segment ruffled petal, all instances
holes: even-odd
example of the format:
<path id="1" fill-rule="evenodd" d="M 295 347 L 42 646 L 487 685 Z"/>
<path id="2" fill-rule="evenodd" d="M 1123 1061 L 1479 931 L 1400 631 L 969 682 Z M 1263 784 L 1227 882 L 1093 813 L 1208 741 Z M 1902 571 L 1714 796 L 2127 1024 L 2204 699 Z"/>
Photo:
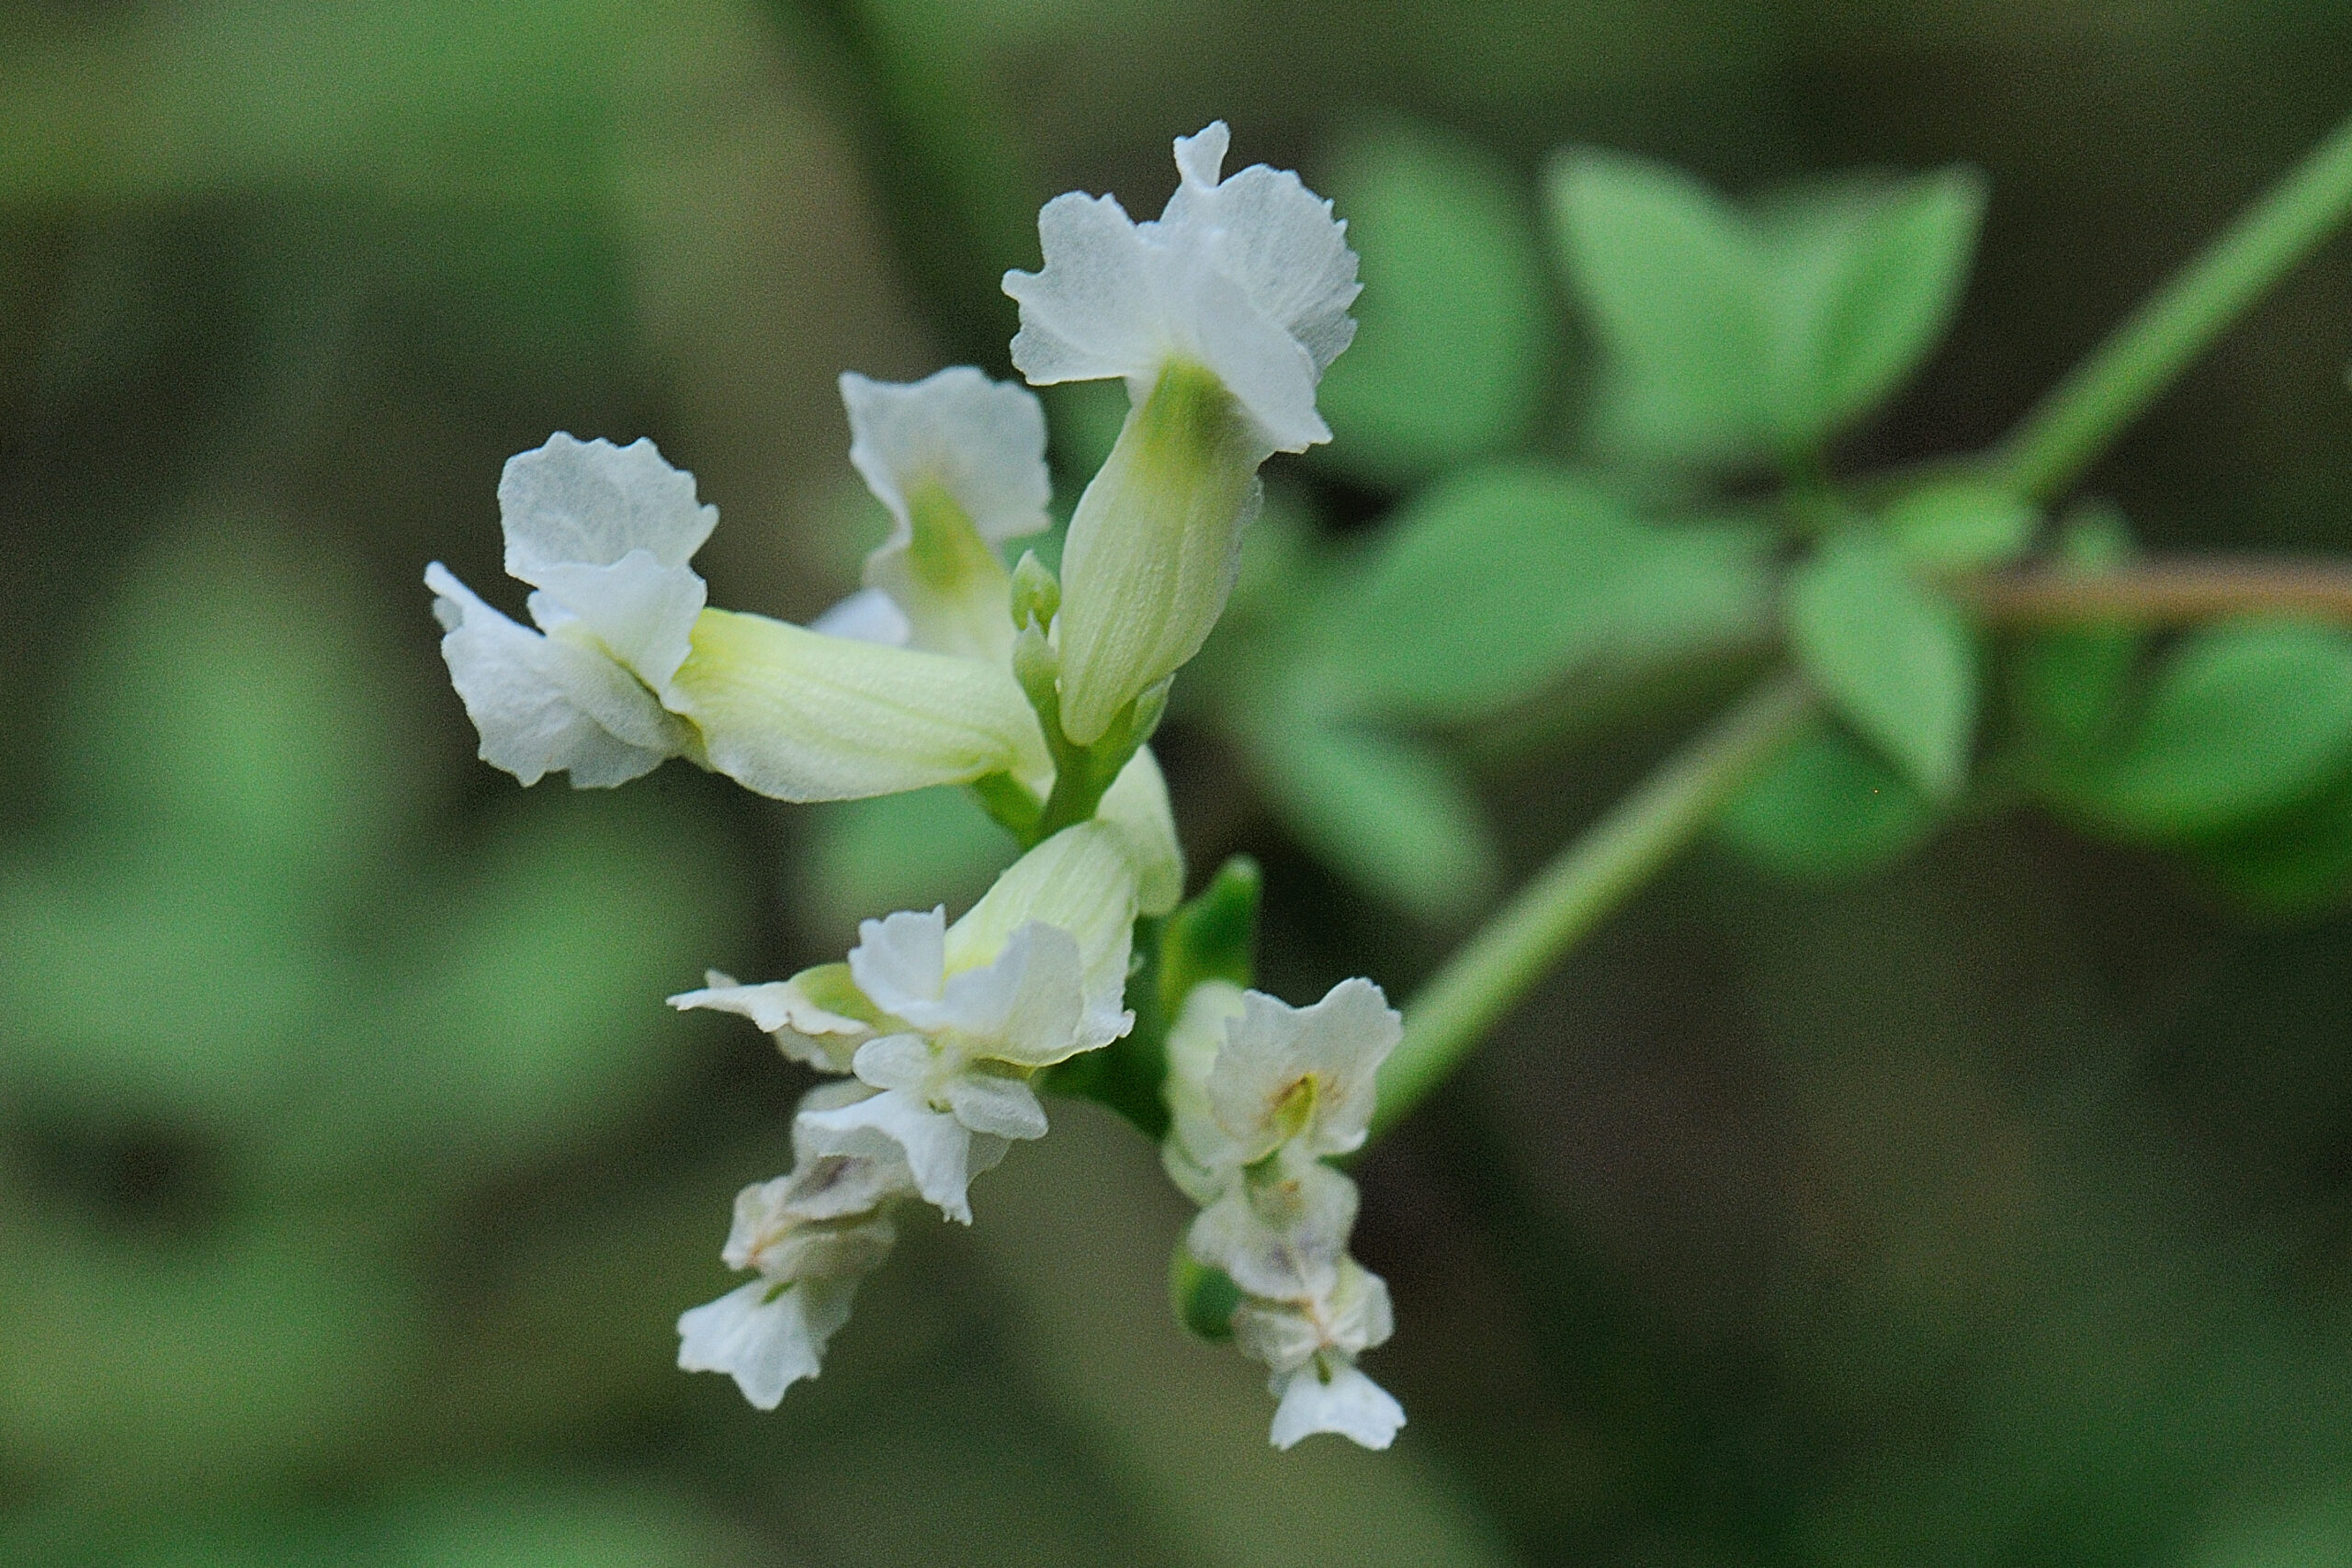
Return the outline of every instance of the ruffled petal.
<path id="1" fill-rule="evenodd" d="M 542 592 L 532 595 L 533 615 L 550 634 L 579 628 L 654 691 L 663 689 L 690 652 L 693 628 L 707 601 L 707 584 L 691 568 L 663 566 L 649 552 L 639 548 L 605 566 L 566 563 L 544 567 L 537 579 Z"/>
<path id="2" fill-rule="evenodd" d="M 885 383 L 845 372 L 839 381 L 853 435 L 851 460 L 874 493 L 890 511 L 898 526 L 877 554 L 907 548 L 914 539 L 909 502 L 929 486 L 944 491 L 989 545 L 1046 529 L 1050 483 L 1045 457 L 1046 429 L 1042 406 L 1035 395 L 1014 383 L 992 381 L 973 367 L 955 367 L 911 384 Z"/>
<path id="3" fill-rule="evenodd" d="M 549 772 L 568 771 L 575 786 L 611 786 L 641 775 L 686 748 L 688 733 L 628 672 L 600 650 L 546 637 L 512 620 L 474 595 L 439 562 L 429 566 L 424 581 L 436 595 L 435 613 L 446 629 L 441 647 L 454 685 L 481 737 L 481 758 L 530 785 Z"/>
<path id="4" fill-rule="evenodd" d="M 944 1096 L 956 1118 L 969 1129 L 1012 1141 L 1042 1138 L 1049 1129 L 1046 1113 L 1035 1091 L 1024 1082 L 989 1075 L 966 1072 L 951 1079 L 944 1088 Z"/>
<path id="5" fill-rule="evenodd" d="M 945 977 L 945 918 L 944 905 L 924 912 L 903 911 L 859 923 L 860 942 L 848 955 L 848 967 L 862 993 L 885 1012 L 915 1022 L 908 1009 L 921 1013 L 940 999 Z"/>
<path id="6" fill-rule="evenodd" d="M 857 1047 L 873 1035 L 866 1022 L 829 1010 L 809 995 L 801 978 L 744 986 L 722 972 L 707 971 L 706 987 L 668 997 L 667 1004 L 681 1010 L 707 1010 L 743 1015 L 774 1038 L 786 1055 L 829 1072 L 847 1073 Z"/>
<path id="7" fill-rule="evenodd" d="M 1292 1163 L 1270 1179 L 1254 1174 L 1235 1182 L 1194 1218 L 1186 1243 L 1198 1261 L 1221 1269 L 1250 1293 L 1277 1299 L 1322 1297 L 1335 1289 L 1360 1201 L 1354 1182 L 1345 1175 L 1316 1161 Z"/>
<path id="8" fill-rule="evenodd" d="M 683 569 L 708 536 L 718 518 L 716 506 L 697 504 L 693 476 L 664 462 L 650 438 L 619 447 L 602 438 L 585 442 L 559 432 L 541 447 L 509 457 L 501 475 L 498 496 L 505 541 L 505 569 L 511 575 L 542 588 L 545 570 L 568 564 L 611 565 L 633 550 L 645 549 L 661 566 Z"/>
<path id="9" fill-rule="evenodd" d="M 869 1130 L 893 1140 L 902 1151 L 918 1193 L 949 1218 L 968 1225 L 972 1220 L 967 1188 L 973 1171 L 973 1134 L 950 1114 L 933 1110 L 910 1091 L 894 1089 L 825 1112 L 802 1112 L 798 1122 L 817 1133 Z"/>
<path id="10" fill-rule="evenodd" d="M 1049 1066 L 1104 1042 L 1089 1038 L 1083 1030 L 1087 1003 L 1081 957 L 1076 940 L 1062 929 L 1030 920 L 1016 930 L 996 959 L 985 966 L 951 975 L 931 1026 L 944 1031 L 964 1054 L 1033 1066 Z"/>
<path id="11" fill-rule="evenodd" d="M 1247 1161 L 1259 1158 L 1294 1137 L 1315 1155 L 1342 1154 L 1363 1145 L 1375 1104 L 1377 1069 L 1401 1038 L 1401 1020 L 1378 987 L 1366 979 L 1353 978 L 1337 984 L 1318 1003 L 1298 1010 L 1257 991 L 1246 993 L 1244 1012 L 1232 1025 L 1204 1087 L 1213 1111 Z"/>

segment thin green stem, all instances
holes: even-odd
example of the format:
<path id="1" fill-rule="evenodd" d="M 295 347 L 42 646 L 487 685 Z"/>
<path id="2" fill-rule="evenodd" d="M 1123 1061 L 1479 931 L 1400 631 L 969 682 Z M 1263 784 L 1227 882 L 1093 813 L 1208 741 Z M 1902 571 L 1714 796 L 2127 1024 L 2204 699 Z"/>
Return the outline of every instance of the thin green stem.
<path id="1" fill-rule="evenodd" d="M 1571 946 L 1687 846 L 1774 756 L 1815 710 L 1815 697 L 1800 679 L 1785 674 L 1771 678 L 1674 756 L 1581 837 L 1570 843 L 1407 1003 L 1404 1039 L 1380 1072 L 1374 1134 L 1409 1113 Z"/>
<path id="2" fill-rule="evenodd" d="M 2046 501 L 2061 496 L 2119 433 L 2130 423 L 2263 292 L 2312 252 L 2352 210 L 2352 119 L 2347 119 L 2202 254 L 2147 299 L 2096 352 L 2081 363 L 2029 413 L 1995 455 L 1996 471 L 2021 493 Z"/>

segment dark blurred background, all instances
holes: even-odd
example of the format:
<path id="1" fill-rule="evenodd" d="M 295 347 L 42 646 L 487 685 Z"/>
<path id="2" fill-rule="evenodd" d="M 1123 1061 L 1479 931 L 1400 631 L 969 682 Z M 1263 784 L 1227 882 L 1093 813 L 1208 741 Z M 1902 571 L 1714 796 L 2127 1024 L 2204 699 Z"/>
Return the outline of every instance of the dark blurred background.
<path id="1" fill-rule="evenodd" d="M 2253 919 L 2178 867 L 1990 812 L 1864 881 L 1799 886 L 1705 848 L 1602 931 L 1440 1096 L 1364 1161 L 1360 1253 L 1395 1286 L 1400 1332 L 1369 1364 L 1412 1416 L 1395 1452 L 1264 1448 L 1269 1405 L 1248 1362 L 1183 1337 L 1162 1304 L 1164 1260 L 1185 1213 L 1141 1138 L 1084 1104 L 985 1181 L 970 1233 L 919 1223 L 810 1384 L 769 1416 L 673 1364 L 674 1314 L 726 1286 L 717 1254 L 736 1186 L 782 1170 L 797 1074 L 747 1027 L 663 1009 L 708 963 L 764 977 L 840 953 L 860 914 L 974 893 L 1003 853 L 954 798 L 787 810 L 677 766 L 617 794 L 520 789 L 485 767 L 439 662 L 420 571 L 435 557 L 496 597 L 498 468 L 552 430 L 658 441 L 725 517 L 703 560 L 719 604 L 805 618 L 848 587 L 880 524 L 850 472 L 833 377 L 1006 365 L 1001 268 L 1033 264 L 1035 204 L 1073 186 L 1158 209 L 1171 136 L 1227 118 L 1238 159 L 1299 167 L 1350 214 L 1381 311 L 1383 225 L 1417 221 L 1413 181 L 1366 182 L 1383 147 L 1419 147 L 1537 269 L 1514 450 L 1562 450 L 1584 363 L 1546 254 L 1537 176 L 1554 148 L 1592 142 L 1678 160 L 1733 191 L 1850 165 L 1978 164 L 1994 192 L 1979 267 L 1953 334 L 1917 387 L 1844 455 L 1860 465 L 1981 446 L 2352 103 L 2352 13 L 2337 0 L 21 0 L 0 8 L 0 1560 L 34 1564 L 1416 1563 L 2245 1565 L 2352 1565 L 2352 919 Z M 2093 481 L 2154 546 L 2339 548 L 2352 520 L 2352 250 L 2339 242 L 2268 300 L 2101 465 Z M 1218 726 L 1179 716 L 1163 743 L 1198 872 L 1239 849 L 1269 867 L 1263 979 L 1296 1001 L 1363 970 L 1404 996 L 1478 910 L 1404 907 L 1299 847 Z M 1467 748 L 1508 885 L 1688 728 L 1691 699 L 1526 746 Z M 1355 388 L 1329 455 L 1276 476 L 1279 525 L 1322 546 L 1366 532 L 1451 452 L 1384 468 L 1379 396 Z M 1064 506 L 1103 437 L 1100 398 L 1054 400 Z M 1410 367 L 1433 404 L 1454 397 L 1444 344 Z"/>

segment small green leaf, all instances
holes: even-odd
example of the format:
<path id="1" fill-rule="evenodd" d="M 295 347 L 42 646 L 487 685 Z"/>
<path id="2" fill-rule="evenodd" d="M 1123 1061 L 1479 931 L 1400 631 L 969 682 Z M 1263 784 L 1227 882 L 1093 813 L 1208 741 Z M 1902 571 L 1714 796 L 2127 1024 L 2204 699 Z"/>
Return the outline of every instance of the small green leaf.
<path id="1" fill-rule="evenodd" d="M 1604 353 L 1611 383 L 1598 404 L 1596 438 L 1606 446 L 1663 460 L 1708 460 L 1745 455 L 1765 425 L 1762 403 L 1772 355 L 1772 325 L 1764 313 L 1766 257 L 1746 218 L 1695 179 L 1660 164 L 1597 150 L 1578 148 L 1559 157 L 1549 175 L 1549 196 L 1567 272 Z"/>
<path id="2" fill-rule="evenodd" d="M 2352 636 L 2328 627 L 2296 623 L 2248 621 L 2208 627 L 2187 637 L 2167 660 L 2118 756 L 2077 782 L 2072 802 L 2101 827 L 2132 837 L 2171 840 L 2225 830 L 2316 794 L 2352 764 Z"/>
<path id="3" fill-rule="evenodd" d="M 1315 682 L 1334 706 L 1428 720 L 1464 720 L 1510 707 L 1584 665 L 1657 662 L 1756 637 L 1768 615 L 1767 538 L 1758 531 L 1719 525 L 1653 525 L 1641 520 L 1586 479 L 1538 465 L 1506 463 L 1453 475 L 1406 507 L 1329 602 L 1318 624 Z"/>
<path id="4" fill-rule="evenodd" d="M 1556 332 L 1540 251 L 1519 179 L 1474 146 L 1409 124 L 1393 122 L 1355 139 L 1338 157 L 1327 188 L 1349 223 L 1348 238 L 1360 255 L 1364 291 L 1355 305 L 1358 336 L 1322 381 L 1317 399 L 1337 438 L 1318 452 L 1328 463 L 1372 484 L 1400 484 L 1516 444 L 1537 410 Z"/>
<path id="5" fill-rule="evenodd" d="M 1998 487 L 1962 479 L 1931 485 L 1906 494 L 1887 508 L 1882 521 L 1899 551 L 1911 562 L 1932 570 L 1981 570 L 2016 558 L 2031 547 L 2040 514 L 2030 502 Z"/>
<path id="6" fill-rule="evenodd" d="M 1977 712 L 1977 651 L 1970 628 L 1951 602 L 1911 578 L 1890 546 L 1877 536 L 1854 532 L 1833 540 L 1791 578 L 1787 604 L 1790 634 L 1804 669 L 1861 734 L 1885 751 L 1929 797 L 1950 801 L 1962 787 Z"/>
<path id="7" fill-rule="evenodd" d="M 1938 826 L 1939 813 L 1907 781 L 1836 726 L 1823 725 L 1793 743 L 1769 772 L 1733 803 L 1718 824 L 1719 834 L 1738 852 L 1765 869 L 1789 877 L 1811 880 L 1842 879 L 1868 874 L 1896 860 L 1926 840 Z"/>
<path id="8" fill-rule="evenodd" d="M 1261 715 L 1248 733 L 1261 787 L 1287 827 L 1320 859 L 1364 889 L 1424 920 L 1441 924 L 1460 919 L 1488 895 L 1498 875 L 1498 858 L 1479 807 L 1457 770 L 1429 749 L 1384 732 L 1330 724 L 1294 712 Z"/>
<path id="9" fill-rule="evenodd" d="M 1783 446 L 1806 450 L 1871 411 L 1905 381 L 1944 333 L 1966 281 L 1986 197 L 1982 178 L 1973 171 L 1956 168 L 1917 178 L 1851 177 L 1780 207 L 1767 216 L 1772 259 L 1768 314 L 1775 325 L 1777 377 L 1769 403 Z"/>

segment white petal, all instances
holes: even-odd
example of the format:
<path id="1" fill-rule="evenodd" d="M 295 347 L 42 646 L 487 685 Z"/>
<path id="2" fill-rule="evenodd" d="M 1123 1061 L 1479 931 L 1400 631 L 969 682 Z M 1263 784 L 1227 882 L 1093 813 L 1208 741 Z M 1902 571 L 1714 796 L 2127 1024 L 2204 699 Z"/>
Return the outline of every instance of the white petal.
<path id="1" fill-rule="evenodd" d="M 1357 978 L 1342 981 L 1309 1009 L 1295 1009 L 1259 991 L 1247 992 L 1243 1015 L 1233 1022 L 1205 1087 L 1215 1115 L 1249 1160 L 1261 1157 L 1290 1137 L 1300 1137 L 1308 1152 L 1318 1155 L 1346 1153 L 1363 1145 L 1376 1098 L 1376 1070 L 1401 1038 L 1401 1019 L 1372 981 Z M 1295 1120 L 1307 1107 L 1303 1125 Z"/>
<path id="2" fill-rule="evenodd" d="M 733 1376 L 750 1403 L 762 1410 L 775 1409 L 792 1382 L 818 1375 L 825 1345 L 849 1315 L 854 1282 L 811 1281 L 788 1288 L 768 1299 L 775 1285 L 759 1279 L 707 1304 L 686 1311 L 678 1320 L 681 1346 L 678 1363 L 683 1370 L 724 1371 Z"/>
<path id="3" fill-rule="evenodd" d="M 1243 989 L 1226 981 L 1212 979 L 1194 984 L 1167 1036 L 1168 1072 L 1163 1081 L 1163 1096 L 1171 1114 L 1170 1142 L 1180 1146 L 1187 1169 L 1201 1173 L 1197 1184 L 1180 1177 L 1177 1184 L 1204 1206 L 1224 1190 L 1227 1177 L 1243 1163 L 1238 1146 L 1214 1118 L 1204 1086 L 1226 1036 L 1229 1021 L 1239 1016 L 1244 1007 Z"/>
<path id="4" fill-rule="evenodd" d="M 549 625 L 545 606 L 559 606 L 565 613 L 566 629 L 573 623 L 657 693 L 665 687 L 690 652 L 693 629 L 707 600 L 707 586 L 689 568 L 662 566 L 648 550 L 632 550 L 610 565 L 560 564 L 544 567 L 537 579 L 542 592 L 532 596 L 533 612 L 552 635 L 560 628 Z"/>
<path id="5" fill-rule="evenodd" d="M 912 1093 L 893 1089 L 829 1111 L 802 1113 L 797 1122 L 817 1133 L 870 1130 L 887 1136 L 901 1148 L 918 1193 L 949 1218 L 967 1224 L 972 1222 L 967 1188 L 972 1172 L 973 1134 L 949 1114 L 933 1111 Z"/>
<path id="6" fill-rule="evenodd" d="M 1014 383 L 996 383 L 971 367 L 955 367 L 911 384 L 885 383 L 845 372 L 839 381 L 853 435 L 851 459 L 870 488 L 892 513 L 898 525 L 881 550 L 904 549 L 913 539 L 908 499 L 932 484 L 944 490 L 991 545 L 1047 528 L 1049 481 L 1045 457 L 1046 429 L 1042 406 L 1035 395 Z"/>
<path id="7" fill-rule="evenodd" d="M 944 905 L 926 912 L 895 912 L 879 920 L 866 919 L 859 924 L 860 943 L 848 954 L 848 966 L 861 991 L 881 1010 L 906 1019 L 909 1007 L 920 1010 L 940 998 L 945 977 L 944 936 L 946 928 Z"/>
<path id="8" fill-rule="evenodd" d="M 997 958 L 989 964 L 952 975 L 928 1024 L 946 1035 L 963 1054 L 1035 1066 L 1049 1066 L 1108 1042 L 1085 1033 L 1087 998 L 1081 956 L 1075 938 L 1061 929 L 1029 920 L 1015 931 Z"/>
<path id="9" fill-rule="evenodd" d="M 1030 851 L 1000 876 L 988 893 L 947 931 L 945 944 L 945 967 L 956 973 L 991 964 L 1019 927 L 1033 921 L 1064 930 L 1076 939 L 1083 966 L 1089 1032 L 1098 1044 L 1124 1034 L 1133 1021 L 1122 1009 L 1136 914 L 1136 871 L 1120 834 L 1106 824 L 1091 821 L 1068 828 Z"/>
<path id="10" fill-rule="evenodd" d="M 722 1258 L 730 1268 L 756 1269 L 770 1281 L 854 1278 L 878 1268 L 895 1243 L 895 1231 L 888 1217 L 871 1211 L 890 1190 L 871 1180 L 873 1163 L 835 1157 L 768 1182 L 747 1187 L 739 1193 Z M 848 1197 L 870 1195 L 873 1201 L 857 1207 L 843 1207 Z M 812 1214 L 803 1201 L 830 1212 Z"/>
<path id="11" fill-rule="evenodd" d="M 922 1090 L 936 1061 L 930 1045 L 920 1036 L 901 1032 L 871 1040 L 859 1048 L 853 1066 L 861 1081 L 881 1089 Z"/>
<path id="12" fill-rule="evenodd" d="M 1174 155 L 1182 185 L 1213 187 L 1218 183 L 1223 163 L 1229 151 L 1230 132 L 1227 122 L 1220 119 L 1212 122 L 1193 135 L 1174 139 Z"/>
<path id="13" fill-rule="evenodd" d="M 1295 174 L 1257 164 L 1219 183 L 1195 178 L 1190 169 L 1159 223 L 1168 243 L 1197 245 L 1219 271 L 1238 282 L 1258 312 L 1279 324 L 1309 352 L 1318 376 L 1351 342 L 1356 326 L 1346 311 L 1358 295 L 1357 259 L 1345 242 L 1345 222 L 1335 218 L 1329 203 L 1308 191 Z M 1183 170 L 1186 157 L 1180 142 L 1178 164 Z"/>
<path id="14" fill-rule="evenodd" d="M 1329 1348 L 1319 1325 L 1303 1304 L 1246 1295 L 1231 1319 L 1237 1347 L 1242 1353 L 1267 1365 L 1276 1380 L 1305 1366 L 1320 1351 Z"/>
<path id="15" fill-rule="evenodd" d="M 1011 356 L 1031 385 L 1152 375 L 1165 354 L 1157 277 L 1136 228 L 1115 198 L 1069 193 L 1046 202 L 1037 220 L 1044 263 L 1039 273 L 1007 272 L 1002 289 L 1020 305 L 1020 328 L 1011 344 Z"/>
<path id="16" fill-rule="evenodd" d="M 1037 719 L 1009 669 L 968 660 L 830 637 L 763 617 L 707 609 L 695 624 L 692 652 L 662 693 L 664 704 L 695 723 L 710 765 L 757 793 L 789 801 L 859 798 L 977 779 L 996 773 L 1031 777 L 1050 769 Z"/>
<path id="17" fill-rule="evenodd" d="M 1117 832 L 1136 869 L 1137 914 L 1151 917 L 1165 916 L 1182 900 L 1185 870 L 1165 779 L 1150 750 L 1140 747 L 1102 797 L 1096 817 Z"/>
<path id="18" fill-rule="evenodd" d="M 718 521 L 717 507 L 697 504 L 692 475 L 670 467 L 648 438 L 620 448 L 601 438 L 584 443 L 560 432 L 540 447 L 508 458 L 498 489 L 508 574 L 544 588 L 543 569 L 571 563 L 602 566 L 616 562 L 632 550 L 646 549 L 662 567 L 684 568 Z"/>
<path id="19" fill-rule="evenodd" d="M 1404 1411 L 1392 1395 L 1351 1363 L 1331 1356 L 1328 1382 L 1314 1364 L 1289 1374 L 1269 1435 L 1274 1447 L 1285 1450 L 1308 1435 L 1326 1432 L 1345 1436 L 1366 1449 L 1385 1450 L 1406 1421 Z"/>
<path id="20" fill-rule="evenodd" d="M 809 623 L 809 630 L 827 636 L 891 647 L 907 647 L 912 632 L 910 623 L 888 592 L 877 588 L 865 588 L 842 598 Z"/>
<path id="21" fill-rule="evenodd" d="M 1048 1129 L 1046 1116 L 1038 1098 L 1025 1082 L 985 1074 L 967 1073 L 956 1076 L 945 1085 L 944 1095 L 956 1119 L 970 1130 L 1011 1140 L 1043 1138 Z"/>
<path id="22" fill-rule="evenodd" d="M 569 771 L 575 786 L 610 786 L 638 777 L 684 749 L 685 729 L 625 670 L 604 653 L 548 638 L 516 623 L 482 602 L 436 561 L 428 568 L 425 582 L 436 594 L 435 613 L 446 628 L 441 649 L 454 684 L 480 734 L 481 758 L 529 784 L 549 772 Z"/>
<path id="23" fill-rule="evenodd" d="M 1222 1269 L 1250 1293 L 1279 1299 L 1322 1297 L 1337 1288 L 1340 1268 L 1360 1201 L 1352 1179 L 1328 1167 L 1309 1160 L 1286 1167 L 1270 1179 L 1254 1173 L 1234 1183 L 1193 1220 L 1186 1242 L 1196 1259 Z"/>
<path id="24" fill-rule="evenodd" d="M 801 978 L 744 986 L 718 971 L 709 971 L 705 988 L 671 996 L 666 1002 L 679 1010 L 707 1010 L 743 1015 L 774 1038 L 786 1055 L 829 1072 L 847 1073 L 857 1047 L 874 1032 L 865 1022 L 825 1010 L 808 994 Z"/>

